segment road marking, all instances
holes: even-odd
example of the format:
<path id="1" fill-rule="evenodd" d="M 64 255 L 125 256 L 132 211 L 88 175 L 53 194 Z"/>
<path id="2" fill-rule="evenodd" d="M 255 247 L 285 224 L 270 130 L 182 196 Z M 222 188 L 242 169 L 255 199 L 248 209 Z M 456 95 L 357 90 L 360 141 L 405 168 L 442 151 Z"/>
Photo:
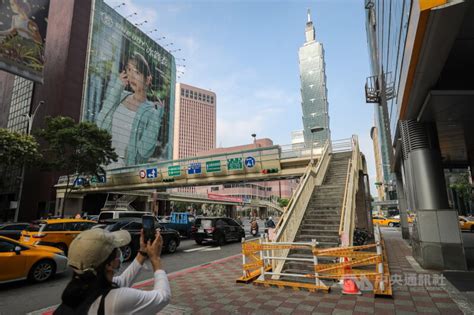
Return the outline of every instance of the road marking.
<path id="1" fill-rule="evenodd" d="M 202 250 L 208 248 L 206 247 L 196 247 L 198 248 L 186 249 L 188 250 L 183 250 L 183 252 L 192 252 Z"/>
<path id="2" fill-rule="evenodd" d="M 201 251 L 212 251 L 221 250 L 221 247 L 196 247 L 198 248 L 187 249 L 182 251 L 188 253 L 190 252 Z"/>
<path id="3" fill-rule="evenodd" d="M 202 250 L 203 251 L 212 251 L 221 250 L 221 247 L 211 247 L 207 248 Z"/>

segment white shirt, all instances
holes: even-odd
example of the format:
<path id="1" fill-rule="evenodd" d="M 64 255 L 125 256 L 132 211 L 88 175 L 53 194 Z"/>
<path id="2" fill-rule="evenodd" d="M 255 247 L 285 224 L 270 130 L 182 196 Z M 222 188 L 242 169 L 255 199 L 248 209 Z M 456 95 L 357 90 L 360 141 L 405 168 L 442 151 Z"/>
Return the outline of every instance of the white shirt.
<path id="1" fill-rule="evenodd" d="M 156 314 L 161 310 L 169 303 L 171 296 L 171 292 L 170 287 L 166 273 L 162 270 L 155 271 L 154 276 L 154 286 L 153 290 L 147 291 L 138 289 L 130 288 L 140 270 L 143 266 L 135 259 L 121 275 L 113 278 L 113 282 L 117 284 L 120 288 L 114 289 L 109 292 L 105 298 L 104 309 L 104 314 Z M 93 315 L 97 314 L 102 296 L 99 296 L 92 304 L 88 312 L 89 315 Z"/>
<path id="2" fill-rule="evenodd" d="M 115 149 L 116 153 L 119 157 L 117 162 L 113 162 L 106 167 L 110 169 L 121 167 L 125 166 L 123 158 L 125 157 L 126 149 L 129 143 L 132 125 L 136 112 L 132 111 L 127 108 L 121 103 L 116 109 L 113 115 L 112 122 L 112 127 L 111 131 L 112 139 L 112 145 Z"/>

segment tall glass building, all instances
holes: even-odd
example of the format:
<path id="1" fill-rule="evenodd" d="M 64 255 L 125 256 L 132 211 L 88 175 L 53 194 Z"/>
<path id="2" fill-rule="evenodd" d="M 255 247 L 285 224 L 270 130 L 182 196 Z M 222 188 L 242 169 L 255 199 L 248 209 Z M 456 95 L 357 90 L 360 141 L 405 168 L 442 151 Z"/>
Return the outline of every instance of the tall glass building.
<path id="1" fill-rule="evenodd" d="M 453 190 L 446 175 L 451 170 L 467 173 L 474 179 L 474 109 L 474 80 L 472 80 L 474 47 L 474 1 L 428 0 L 365 0 L 367 34 L 372 72 L 367 79 L 365 90 L 367 103 L 374 103 L 382 159 L 385 184 L 396 189 L 403 237 L 410 238 L 414 257 L 423 268 L 460 270 L 467 269 L 462 237 L 459 228 L 459 215 L 471 214 L 473 209 L 461 209 L 448 199 L 448 191 Z M 411 229 L 406 216 L 407 212 L 416 216 Z M 471 193 L 466 199 L 472 200 Z"/>
<path id="2" fill-rule="evenodd" d="M 301 87 L 303 122 L 303 134 L 305 143 L 310 143 L 314 141 L 322 144 L 330 138 L 328 107 L 325 66 L 324 51 L 322 43 L 316 41 L 314 25 L 311 19 L 310 11 L 308 9 L 308 19 L 306 24 L 305 33 L 306 40 L 303 46 L 299 50 L 299 66 L 301 83 Z M 313 134 L 310 129 L 319 128 Z"/>

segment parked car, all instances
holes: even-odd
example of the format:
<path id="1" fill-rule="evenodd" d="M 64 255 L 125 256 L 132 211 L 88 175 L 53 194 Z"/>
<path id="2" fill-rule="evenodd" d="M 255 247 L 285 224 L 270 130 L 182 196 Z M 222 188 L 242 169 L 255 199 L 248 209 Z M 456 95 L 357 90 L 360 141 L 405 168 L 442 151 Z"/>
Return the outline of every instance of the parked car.
<path id="1" fill-rule="evenodd" d="M 197 244 L 201 244 L 204 242 L 214 242 L 219 245 L 223 245 L 227 242 L 232 241 L 239 241 L 243 238 L 245 238 L 245 231 L 243 227 L 233 219 L 225 217 L 197 217 L 192 231 L 192 236 Z"/>
<path id="2" fill-rule="evenodd" d="M 0 236 L 8 237 L 12 239 L 19 240 L 21 235 L 21 232 L 30 226 L 30 223 L 21 223 L 17 222 L 19 223 L 0 223 Z"/>
<path id="3" fill-rule="evenodd" d="M 121 248 L 124 260 L 127 261 L 133 259 L 136 255 L 140 246 L 140 233 L 143 226 L 141 219 L 135 218 L 122 218 L 120 219 L 113 219 L 105 221 L 106 226 L 103 228 L 109 231 L 127 230 L 131 235 L 131 243 Z M 174 253 L 180 245 L 180 236 L 178 232 L 174 230 L 165 227 L 160 224 L 156 218 L 155 223 L 155 228 L 160 230 L 163 240 L 163 250 L 169 253 Z"/>
<path id="4" fill-rule="evenodd" d="M 43 282 L 55 275 L 67 271 L 68 260 L 63 251 L 54 247 L 34 245 L 29 245 L 16 241 L 12 239 L 0 236 L 0 283 L 4 283 L 18 280 L 27 279 L 36 282 Z"/>
<path id="5" fill-rule="evenodd" d="M 57 247 L 66 253 L 70 244 L 75 237 L 81 232 L 89 229 L 97 223 L 94 221 L 79 219 L 50 219 L 46 220 L 40 220 L 31 225 L 21 233 L 20 242 L 31 245 L 41 245 Z"/>
<path id="6" fill-rule="evenodd" d="M 192 228 L 195 222 L 195 216 L 189 213 L 183 212 L 172 212 L 169 218 L 169 221 L 167 222 L 160 221 L 161 225 L 174 230 L 178 231 L 181 235 L 185 237 L 190 238 L 192 233 Z"/>
<path id="7" fill-rule="evenodd" d="M 474 217 L 471 217 L 459 216 L 459 221 L 460 229 L 469 231 L 474 232 Z"/>
<path id="8" fill-rule="evenodd" d="M 373 224 L 378 224 L 381 226 L 387 226 L 391 227 L 400 226 L 400 219 L 388 218 L 381 216 L 373 216 L 372 221 L 373 219 Z"/>
<path id="9" fill-rule="evenodd" d="M 144 215 L 153 215 L 152 213 L 143 211 L 120 211 L 117 210 L 113 211 L 101 211 L 98 218 L 98 223 L 102 223 L 106 220 L 124 218 L 130 218 L 128 217 L 135 218 L 140 218 Z"/>

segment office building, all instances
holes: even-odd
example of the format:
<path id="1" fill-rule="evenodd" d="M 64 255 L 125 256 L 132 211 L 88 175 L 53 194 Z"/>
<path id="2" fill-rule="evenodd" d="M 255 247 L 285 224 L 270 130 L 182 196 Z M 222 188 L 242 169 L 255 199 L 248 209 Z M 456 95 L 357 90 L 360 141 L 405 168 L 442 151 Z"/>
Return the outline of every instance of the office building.
<path id="1" fill-rule="evenodd" d="M 176 67 L 174 57 L 151 38 L 102 0 L 63 0 L 50 1 L 44 55 L 44 65 L 41 84 L 10 73 L 0 71 L 0 127 L 24 133 L 28 132 L 27 114 L 36 113 L 31 126 L 32 131 L 45 127 L 44 120 L 47 116 L 69 116 L 77 122 L 84 121 L 93 122 L 112 134 L 112 144 L 119 156 L 119 161 L 107 168 L 126 166 L 172 159 L 174 106 Z M 0 182 L 0 220 L 13 220 L 12 214 L 19 208 L 18 219 L 28 221 L 50 214 L 58 214 L 62 198 L 58 197 L 54 188 L 62 171 L 44 171 L 36 167 L 26 168 L 24 177 L 11 173 L 10 180 Z M 66 214 L 83 209 L 100 208 L 105 202 L 106 194 L 92 194 L 82 198 L 69 199 Z M 126 107 L 128 96 L 145 91 L 142 101 L 133 105 L 131 110 Z M 140 86 L 141 82 L 132 73 L 147 76 L 146 86 Z M 119 80 L 122 72 L 128 73 L 126 80 Z"/>
<path id="2" fill-rule="evenodd" d="M 396 186 L 403 238 L 411 238 L 413 255 L 422 267 L 429 269 L 446 269 L 459 270 L 466 269 L 465 253 L 458 220 L 458 210 L 449 206 L 444 169 L 471 169 L 474 165 L 474 95 L 473 64 L 474 46 L 474 1 L 447 1 L 409 0 L 401 2 L 378 0 L 366 0 L 364 4 L 366 12 L 366 26 L 372 72 L 367 79 L 365 90 L 367 102 L 375 104 L 380 134 L 386 134 L 386 138 L 380 137 L 383 164 L 388 163 Z M 407 208 L 416 214 L 413 229 L 409 229 L 406 217 Z M 385 144 L 387 156 L 383 156 Z"/>
<path id="3" fill-rule="evenodd" d="M 330 137 L 328 105 L 324 53 L 323 43 L 316 41 L 315 29 L 311 17 L 309 9 L 305 31 L 305 42 L 299 50 L 299 68 L 301 83 L 301 97 L 304 142 L 309 143 L 315 141 L 319 143 L 325 143 Z"/>
<path id="4" fill-rule="evenodd" d="M 181 83 L 176 83 L 176 97 L 174 125 L 174 138 L 173 159 L 177 159 L 195 156 L 199 152 L 206 151 L 215 148 L 216 144 L 216 95 L 214 92 L 202 89 Z"/>

